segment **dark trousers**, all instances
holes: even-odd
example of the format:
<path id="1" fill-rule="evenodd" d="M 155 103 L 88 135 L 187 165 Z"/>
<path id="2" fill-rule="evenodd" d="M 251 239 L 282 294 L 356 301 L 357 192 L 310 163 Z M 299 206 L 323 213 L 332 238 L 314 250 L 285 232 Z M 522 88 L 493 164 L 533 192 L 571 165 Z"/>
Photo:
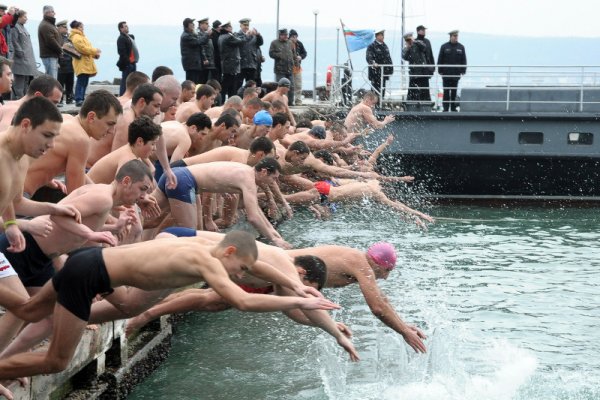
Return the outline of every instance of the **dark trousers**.
<path id="1" fill-rule="evenodd" d="M 456 108 L 457 107 L 456 100 L 457 91 L 458 83 L 461 77 L 443 77 L 443 111 L 457 111 Z"/>
<path id="2" fill-rule="evenodd" d="M 228 97 L 236 96 L 238 87 L 238 78 L 239 74 L 223 74 L 222 79 L 221 85 L 222 87 L 221 96 L 223 104 Z"/>
<path id="3" fill-rule="evenodd" d="M 217 79 L 213 77 L 216 75 L 215 69 L 204 69 L 200 71 L 200 81 L 197 83 L 204 84 L 210 79 Z"/>
<path id="4" fill-rule="evenodd" d="M 245 82 L 249 81 L 247 80 L 252 80 L 256 81 L 256 69 L 244 68 L 241 69 L 240 82 L 240 86 Z"/>
<path id="5" fill-rule="evenodd" d="M 431 98 L 429 90 L 429 77 L 415 77 L 409 76 L 409 87 L 407 96 L 407 100 L 412 101 L 426 102 L 430 102 Z"/>
<path id="6" fill-rule="evenodd" d="M 201 79 L 201 70 L 186 70 L 186 80 L 190 80 L 194 82 L 195 84 L 199 84 Z"/>
<path id="7" fill-rule="evenodd" d="M 383 87 L 381 87 L 381 80 L 378 76 L 377 79 L 372 79 L 370 82 L 373 90 L 379 96 L 380 100 L 384 98 L 388 78 L 386 76 L 383 80 Z"/>
<path id="8" fill-rule="evenodd" d="M 119 95 L 121 96 L 125 93 L 126 89 L 126 80 L 127 78 L 130 73 L 136 71 L 136 64 L 134 63 L 129 65 L 123 69 L 122 74 L 121 83 L 120 81 Z"/>
<path id="9" fill-rule="evenodd" d="M 57 78 L 59 82 L 63 87 L 64 91 L 64 95 L 66 96 L 66 100 L 68 104 L 73 101 L 74 72 L 62 72 L 59 70 Z"/>

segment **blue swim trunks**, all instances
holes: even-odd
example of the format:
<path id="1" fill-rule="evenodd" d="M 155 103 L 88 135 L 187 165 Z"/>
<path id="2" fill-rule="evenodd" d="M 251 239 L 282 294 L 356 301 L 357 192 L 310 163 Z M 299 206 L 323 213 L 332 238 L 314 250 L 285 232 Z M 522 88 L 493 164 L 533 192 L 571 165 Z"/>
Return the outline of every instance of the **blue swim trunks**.
<path id="1" fill-rule="evenodd" d="M 161 231 L 161 233 L 163 232 L 171 234 L 177 237 L 193 237 L 197 236 L 197 232 L 196 229 L 181 227 L 172 226 L 172 227 L 165 228 L 165 229 Z"/>
<path id="2" fill-rule="evenodd" d="M 197 185 L 195 179 L 187 167 L 180 167 L 178 168 L 173 168 L 172 170 L 177 179 L 177 187 L 174 189 L 170 189 L 166 188 L 166 177 L 163 173 L 163 175 L 158 182 L 159 189 L 170 199 L 174 199 L 191 204 L 195 204 L 196 200 Z"/>

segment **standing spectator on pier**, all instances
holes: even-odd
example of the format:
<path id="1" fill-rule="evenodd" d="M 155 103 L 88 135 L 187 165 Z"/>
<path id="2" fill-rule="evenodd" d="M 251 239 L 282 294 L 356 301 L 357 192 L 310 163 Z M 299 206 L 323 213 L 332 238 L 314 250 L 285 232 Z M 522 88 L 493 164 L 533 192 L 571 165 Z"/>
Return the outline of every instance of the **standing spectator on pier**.
<path id="1" fill-rule="evenodd" d="M 288 106 L 294 105 L 293 65 L 294 67 L 294 55 L 291 43 L 288 39 L 288 30 L 284 28 L 279 30 L 279 34 L 278 39 L 272 41 L 269 50 L 269 55 L 274 61 L 274 66 L 275 80 L 280 82 L 283 77 L 287 79 L 291 82 L 288 94 Z"/>
<path id="2" fill-rule="evenodd" d="M 57 79 L 58 75 L 58 60 L 62 53 L 62 43 L 59 31 L 55 25 L 56 20 L 54 10 L 52 6 L 47 5 L 43 7 L 43 18 L 38 27 L 38 34 L 40 57 L 45 68 L 45 73 Z"/>
<path id="3" fill-rule="evenodd" d="M 427 28 L 420 24 L 416 29 L 417 33 L 416 42 L 422 42 L 425 46 L 425 64 L 430 65 L 427 67 L 425 67 L 425 76 L 422 77 L 422 81 L 421 83 L 423 88 L 427 88 L 427 90 L 420 90 L 420 100 L 422 101 L 431 102 L 430 85 L 429 81 L 435 70 L 435 60 L 433 56 L 432 47 L 430 41 L 425 36 Z"/>
<path id="4" fill-rule="evenodd" d="M 407 97 L 409 104 L 413 104 L 422 100 L 430 100 L 429 91 L 429 77 L 426 77 L 430 70 L 422 65 L 427 64 L 426 57 L 426 46 L 424 42 L 419 40 L 415 41 L 413 38 L 413 33 L 410 32 L 403 35 L 405 46 L 402 51 L 402 58 L 410 64 L 409 69 L 409 85 Z"/>
<path id="5" fill-rule="evenodd" d="M 393 73 L 392 61 L 388 46 L 384 42 L 384 36 L 385 30 L 381 30 L 375 32 L 375 41 L 367 47 L 366 56 L 367 63 L 370 67 L 368 73 L 368 78 L 373 89 L 382 100 L 385 95 L 386 82 Z M 381 65 L 389 65 L 382 68 Z"/>
<path id="6" fill-rule="evenodd" d="M 136 45 L 134 36 L 129 34 L 128 22 L 122 21 L 118 23 L 118 29 L 120 34 L 117 40 L 117 47 L 119 58 L 117 62 L 117 65 L 122 74 L 119 92 L 119 96 L 123 95 L 126 90 L 126 80 L 128 75 L 132 72 L 136 71 L 136 66 L 139 59 L 139 53 Z"/>
<path id="7" fill-rule="evenodd" d="M 301 95 L 302 97 L 302 71 L 301 64 L 302 60 L 307 57 L 307 53 L 304 46 L 302 42 L 298 40 L 298 33 L 294 29 L 290 29 L 289 38 L 292 46 L 292 50 L 294 54 L 293 77 L 293 82 L 294 92 L 292 96 L 294 100 L 294 105 L 302 105 Z"/>
<path id="8" fill-rule="evenodd" d="M 200 80 L 202 58 L 201 55 L 201 49 L 200 38 L 196 32 L 195 29 L 194 19 L 189 18 L 185 18 L 183 22 L 183 28 L 184 30 L 180 38 L 181 62 L 186 75 L 186 80 L 190 80 L 198 84 Z"/>
<path id="9" fill-rule="evenodd" d="M 239 77 L 241 70 L 240 59 L 240 50 L 247 40 L 251 40 L 256 35 L 255 31 L 249 31 L 245 34 L 241 32 L 236 33 L 232 33 L 232 26 L 230 22 L 227 22 L 220 27 L 226 32 L 219 37 L 219 47 L 221 59 L 222 84 L 221 98 L 224 103 L 227 97 L 235 96 L 238 88 Z"/>
<path id="10" fill-rule="evenodd" d="M 75 91 L 75 101 L 77 107 L 81 107 L 84 101 L 89 79 L 97 74 L 97 69 L 94 59 L 100 58 L 101 50 L 94 47 L 84 33 L 84 24 L 78 20 L 73 20 L 70 25 L 71 29 L 70 38 L 75 48 L 81 55 L 80 59 L 73 59 L 73 66 L 75 74 L 77 77 Z"/>
<path id="11" fill-rule="evenodd" d="M 215 65 L 215 59 L 214 44 L 212 38 L 218 34 L 211 29 L 209 31 L 209 17 L 198 20 L 199 27 L 198 32 L 201 44 L 202 66 L 199 83 L 204 84 L 215 75 L 216 66 Z"/>
<path id="12" fill-rule="evenodd" d="M 19 99 L 25 95 L 30 82 L 38 73 L 31 40 L 30 35 L 24 25 L 28 21 L 27 12 L 23 10 L 18 10 L 14 16 L 14 26 L 11 30 L 11 41 L 14 53 L 12 69 L 14 76 L 13 90 L 15 99 Z"/>
<path id="13" fill-rule="evenodd" d="M 445 43 L 441 46 L 438 58 L 438 73 L 442 75 L 443 85 L 443 109 L 445 112 L 450 111 L 457 111 L 457 106 L 456 99 L 458 83 L 462 75 L 466 74 L 467 66 L 466 52 L 464 46 L 458 42 L 458 30 L 449 31 L 450 38 L 449 42 Z M 448 67 L 442 65 L 449 65 Z"/>
<path id="14" fill-rule="evenodd" d="M 257 51 L 264 42 L 262 35 L 253 28 L 252 31 L 252 36 L 246 41 L 244 43 L 240 49 L 240 58 L 241 74 L 236 90 L 240 88 L 244 82 L 248 82 L 250 80 L 255 81 L 256 79 L 258 62 L 257 59 Z M 250 18 L 244 18 L 240 20 L 240 28 L 239 35 L 247 35 L 250 31 L 249 24 L 251 20 Z"/>
<path id="15" fill-rule="evenodd" d="M 257 62 L 256 79 L 255 79 L 257 86 L 258 87 L 262 87 L 262 65 L 265 61 L 265 57 L 263 55 L 262 51 L 259 46 L 257 49 L 257 54 L 256 58 Z"/>
<path id="16" fill-rule="evenodd" d="M 9 49 L 8 42 L 9 38 L 5 31 L 10 30 L 10 27 L 13 23 L 13 17 L 15 10 L 14 6 L 9 8 L 5 4 L 0 4 L 0 56 L 7 58 L 9 58 Z"/>
<path id="17" fill-rule="evenodd" d="M 72 61 L 72 56 L 65 52 L 64 51 L 59 59 L 58 80 L 63 87 L 64 91 L 64 95 L 66 98 L 66 104 L 72 104 L 74 98 L 73 94 L 74 80 L 74 73 Z M 70 43 L 72 44 L 69 38 L 67 25 L 68 21 L 66 20 L 62 20 L 57 23 L 57 27 L 62 41 L 61 46 L 66 43 Z M 61 105 L 63 101 L 61 97 Z"/>
<path id="18" fill-rule="evenodd" d="M 214 79 L 220 83 L 222 82 L 222 78 L 221 61 L 219 45 L 219 39 L 222 33 L 226 33 L 227 32 L 222 32 L 221 23 L 218 19 L 212 22 L 212 29 L 213 33 L 212 34 L 211 39 L 213 43 L 214 61 L 215 65 L 215 71 L 213 75 L 210 79 Z"/>

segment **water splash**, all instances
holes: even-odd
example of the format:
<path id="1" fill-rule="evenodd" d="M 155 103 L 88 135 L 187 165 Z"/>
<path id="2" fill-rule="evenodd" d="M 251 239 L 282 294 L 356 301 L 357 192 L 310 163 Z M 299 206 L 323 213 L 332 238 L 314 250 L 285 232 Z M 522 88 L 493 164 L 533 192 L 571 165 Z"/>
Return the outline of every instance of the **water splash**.
<path id="1" fill-rule="evenodd" d="M 481 369 L 492 369 L 491 373 L 470 372 L 465 369 L 466 363 L 458 359 L 450 360 L 445 358 L 452 353 L 443 348 L 438 350 L 439 346 L 432 346 L 428 366 L 428 379 L 421 381 L 414 381 L 403 384 L 388 387 L 382 394 L 381 398 L 399 400 L 405 399 L 418 400 L 444 399 L 449 400 L 477 400 L 481 399 L 496 400 L 508 400 L 514 398 L 521 387 L 527 383 L 537 369 L 537 359 L 530 352 L 516 347 L 506 342 L 497 342 L 492 345 L 481 355 L 472 355 L 483 360 L 487 360 L 487 364 Z"/>

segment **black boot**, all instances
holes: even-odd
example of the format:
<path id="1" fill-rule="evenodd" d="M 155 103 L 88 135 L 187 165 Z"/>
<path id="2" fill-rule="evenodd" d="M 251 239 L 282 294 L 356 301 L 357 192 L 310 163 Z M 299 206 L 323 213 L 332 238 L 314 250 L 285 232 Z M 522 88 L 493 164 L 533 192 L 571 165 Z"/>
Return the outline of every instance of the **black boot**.
<path id="1" fill-rule="evenodd" d="M 66 98 L 66 104 L 72 104 L 74 100 L 73 95 L 67 95 Z"/>

